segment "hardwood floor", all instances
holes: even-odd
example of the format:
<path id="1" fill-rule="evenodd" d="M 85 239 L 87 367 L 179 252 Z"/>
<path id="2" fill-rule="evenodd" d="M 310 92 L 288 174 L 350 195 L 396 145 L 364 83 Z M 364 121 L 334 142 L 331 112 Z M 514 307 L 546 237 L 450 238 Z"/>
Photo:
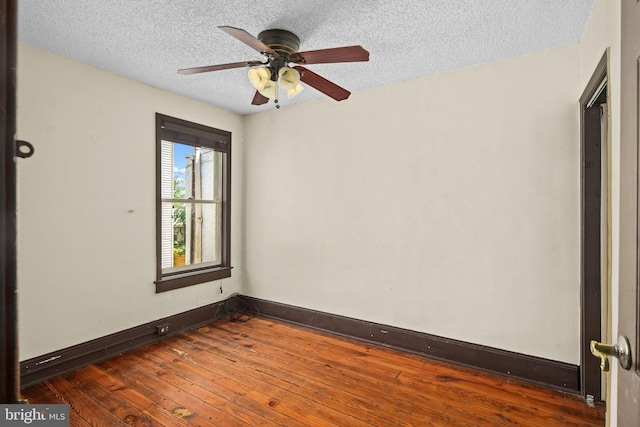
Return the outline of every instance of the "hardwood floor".
<path id="1" fill-rule="evenodd" d="M 580 397 L 378 346 L 340 337 L 257 316 L 246 323 L 234 323 L 224 320 L 179 335 L 23 390 L 23 396 L 33 403 L 68 403 L 71 408 L 71 426 L 242 426 L 391 426 L 604 426 L 604 407 L 589 408 Z"/>

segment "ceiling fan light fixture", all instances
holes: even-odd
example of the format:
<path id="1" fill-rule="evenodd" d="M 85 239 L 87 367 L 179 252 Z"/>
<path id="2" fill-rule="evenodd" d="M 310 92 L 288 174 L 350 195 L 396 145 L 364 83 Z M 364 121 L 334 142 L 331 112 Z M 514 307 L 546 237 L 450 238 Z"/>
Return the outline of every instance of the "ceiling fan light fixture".
<path id="1" fill-rule="evenodd" d="M 262 89 L 258 89 L 258 92 L 264 96 L 270 99 L 275 99 L 277 96 L 277 83 L 271 80 L 268 80 Z"/>
<path id="2" fill-rule="evenodd" d="M 300 93 L 304 88 L 300 83 L 300 73 L 295 69 L 288 67 L 282 67 L 279 71 L 279 82 L 286 91 L 289 99 L 293 97 Z"/>
<path id="3" fill-rule="evenodd" d="M 248 74 L 249 80 L 254 87 L 259 91 L 264 91 L 271 81 L 271 72 L 268 68 L 264 67 L 257 68 L 253 68 L 249 69 Z"/>
<path id="4" fill-rule="evenodd" d="M 288 98 L 292 98 L 294 97 L 304 90 L 304 88 L 299 82 L 297 85 L 292 88 L 288 89 L 287 88 L 287 92 Z"/>
<path id="5" fill-rule="evenodd" d="M 299 84 L 300 80 L 300 73 L 295 69 L 288 67 L 282 67 L 279 71 L 279 80 L 282 86 L 286 89 L 290 89 L 294 87 Z"/>

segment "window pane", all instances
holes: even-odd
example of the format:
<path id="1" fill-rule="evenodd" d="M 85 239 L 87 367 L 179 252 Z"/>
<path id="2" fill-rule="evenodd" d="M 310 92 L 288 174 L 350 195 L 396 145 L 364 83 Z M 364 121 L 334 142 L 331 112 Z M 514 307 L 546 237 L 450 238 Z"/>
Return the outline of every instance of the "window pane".
<path id="1" fill-rule="evenodd" d="M 222 182 L 222 159 L 223 153 L 214 151 L 210 149 L 202 148 L 200 154 L 200 179 L 199 194 L 197 186 L 196 189 L 195 199 L 206 200 L 212 200 L 221 201 Z"/>
<path id="2" fill-rule="evenodd" d="M 222 205 L 218 203 L 214 204 L 201 204 L 202 224 L 202 239 L 201 243 L 202 247 L 202 262 L 212 262 L 216 264 L 221 264 L 221 231 L 221 209 Z"/>
<path id="3" fill-rule="evenodd" d="M 163 193 L 163 198 L 184 199 L 189 197 L 187 194 L 187 188 L 191 189 L 191 175 L 193 160 L 195 156 L 195 147 L 193 146 L 177 143 L 172 143 L 173 161 L 172 173 L 173 179 L 173 191 L 169 197 L 165 197 Z"/>
<path id="4" fill-rule="evenodd" d="M 179 203 L 163 202 L 162 207 L 162 215 L 163 221 L 167 221 L 169 226 L 163 228 L 162 244 L 163 248 L 163 261 L 162 268 L 167 269 L 185 266 L 190 266 L 194 267 L 220 265 L 222 249 L 221 222 L 222 205 L 218 203 Z M 166 252 L 172 256 L 164 256 Z"/>
<path id="5" fill-rule="evenodd" d="M 196 147 L 188 145 L 163 141 L 163 161 L 162 180 L 163 184 L 162 199 L 184 199 L 220 201 L 222 194 L 222 169 L 223 153 L 204 147 Z M 168 185 L 173 185 L 173 191 L 168 189 Z M 171 157 L 174 156 L 171 164 Z"/>

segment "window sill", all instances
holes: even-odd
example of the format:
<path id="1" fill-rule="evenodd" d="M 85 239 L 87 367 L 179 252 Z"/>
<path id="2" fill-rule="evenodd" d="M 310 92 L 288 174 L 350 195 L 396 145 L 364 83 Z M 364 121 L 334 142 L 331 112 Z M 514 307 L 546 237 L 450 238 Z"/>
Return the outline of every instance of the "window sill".
<path id="1" fill-rule="evenodd" d="M 163 277 L 155 282 L 156 286 L 156 293 L 164 292 L 199 284 L 231 277 L 231 271 L 232 267 L 215 267 L 217 268 L 194 271 Z"/>

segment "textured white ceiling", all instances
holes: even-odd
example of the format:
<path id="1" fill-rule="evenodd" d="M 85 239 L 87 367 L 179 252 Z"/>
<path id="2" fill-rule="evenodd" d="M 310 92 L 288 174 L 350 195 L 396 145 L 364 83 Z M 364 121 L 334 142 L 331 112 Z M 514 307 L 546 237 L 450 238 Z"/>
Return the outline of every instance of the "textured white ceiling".
<path id="1" fill-rule="evenodd" d="M 281 28 L 294 32 L 301 40 L 301 51 L 360 44 L 370 52 L 370 62 L 312 65 L 308 68 L 352 92 L 487 62 L 555 48 L 579 42 L 596 0 L 315 0 L 226 0 L 19 0 L 19 34 L 20 41 L 146 84 L 174 92 L 243 114 L 248 114 L 273 107 L 273 102 L 262 106 L 251 106 L 254 90 L 247 79 L 247 69 L 241 68 L 187 76 L 176 74 L 180 68 L 262 59 L 259 53 L 216 27 L 226 25 L 241 28 L 255 36 L 264 29 Z M 297 98 L 280 100 L 283 106 L 326 97 L 308 86 Z"/>

